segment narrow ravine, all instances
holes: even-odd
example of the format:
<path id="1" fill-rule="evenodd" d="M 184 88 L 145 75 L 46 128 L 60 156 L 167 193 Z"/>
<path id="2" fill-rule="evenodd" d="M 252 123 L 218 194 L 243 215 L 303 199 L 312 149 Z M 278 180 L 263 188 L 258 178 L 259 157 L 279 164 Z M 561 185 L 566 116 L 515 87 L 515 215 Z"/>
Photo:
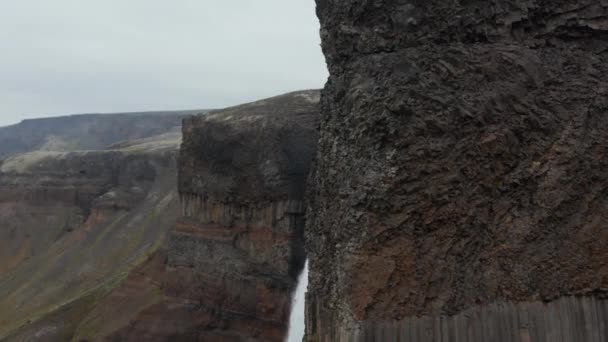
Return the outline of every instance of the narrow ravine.
<path id="1" fill-rule="evenodd" d="M 308 261 L 307 261 L 299 278 L 297 287 L 294 295 L 292 309 L 290 316 L 289 327 L 289 331 L 287 337 L 286 342 L 302 342 L 305 331 L 305 296 L 308 285 Z"/>

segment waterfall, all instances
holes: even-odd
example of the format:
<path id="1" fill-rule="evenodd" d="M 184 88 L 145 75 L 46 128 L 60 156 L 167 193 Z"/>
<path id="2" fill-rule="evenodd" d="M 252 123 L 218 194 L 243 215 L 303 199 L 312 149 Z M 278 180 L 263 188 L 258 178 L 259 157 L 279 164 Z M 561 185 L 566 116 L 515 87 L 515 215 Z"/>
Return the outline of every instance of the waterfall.
<path id="1" fill-rule="evenodd" d="M 298 284 L 294 295 L 290 317 L 288 336 L 286 342 L 302 342 L 305 331 L 305 296 L 308 284 L 308 261 L 307 261 L 301 274 L 298 280 Z"/>

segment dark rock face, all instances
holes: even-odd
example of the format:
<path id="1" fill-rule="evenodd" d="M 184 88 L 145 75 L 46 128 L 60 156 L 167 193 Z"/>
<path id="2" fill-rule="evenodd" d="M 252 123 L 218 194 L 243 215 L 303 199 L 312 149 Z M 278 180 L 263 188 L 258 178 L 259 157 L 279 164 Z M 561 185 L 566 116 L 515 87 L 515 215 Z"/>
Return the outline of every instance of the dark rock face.
<path id="1" fill-rule="evenodd" d="M 128 327 L 113 334 L 112 339 L 123 341 L 282 341 L 286 333 L 292 293 L 296 286 L 297 276 L 304 264 L 304 206 L 303 202 L 307 177 L 316 146 L 319 91 L 302 91 L 186 119 L 183 126 L 183 138 L 179 166 L 179 190 L 183 206 L 183 216 L 170 232 L 166 251 L 167 263 L 162 280 L 162 301 L 141 312 Z"/>
<path id="2" fill-rule="evenodd" d="M 598 341 L 607 340 L 608 296 L 608 175 L 603 171 L 608 165 L 608 3 L 601 1 L 473 1 L 461 2 L 389 0 L 380 1 L 316 0 L 324 49 L 331 75 L 323 94 L 320 138 L 314 180 L 315 192 L 306 231 L 310 256 L 310 279 L 307 309 L 307 337 L 310 341 L 371 340 L 445 341 Z"/>

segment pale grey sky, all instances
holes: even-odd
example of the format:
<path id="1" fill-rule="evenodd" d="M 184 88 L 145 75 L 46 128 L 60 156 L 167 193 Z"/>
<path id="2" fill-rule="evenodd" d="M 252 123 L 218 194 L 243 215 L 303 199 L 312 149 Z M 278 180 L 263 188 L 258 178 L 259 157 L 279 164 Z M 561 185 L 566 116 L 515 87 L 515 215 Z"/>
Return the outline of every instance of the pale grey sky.
<path id="1" fill-rule="evenodd" d="M 319 46 L 318 22 L 314 12 L 314 0 L 0 0 L 0 126 L 17 122 L 25 118 L 96 112 L 113 112 L 223 107 L 295 90 L 322 87 L 327 77 L 325 62 Z"/>

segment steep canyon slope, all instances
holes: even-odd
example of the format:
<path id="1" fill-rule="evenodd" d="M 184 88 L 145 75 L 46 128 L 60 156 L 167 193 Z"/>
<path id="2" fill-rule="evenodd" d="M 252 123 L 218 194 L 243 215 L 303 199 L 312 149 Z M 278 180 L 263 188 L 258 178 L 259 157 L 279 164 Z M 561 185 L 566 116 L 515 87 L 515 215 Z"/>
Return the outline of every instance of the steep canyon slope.
<path id="1" fill-rule="evenodd" d="M 89 312 L 138 265 L 162 245 L 166 234 L 179 215 L 179 199 L 176 187 L 178 149 L 181 137 L 178 133 L 168 133 L 161 136 L 124 144 L 119 148 L 99 151 L 59 152 L 38 151 L 9 157 L 0 164 L 0 337 L 11 341 L 69 341 L 87 320 Z M 110 325 L 116 322 L 98 322 L 91 329 Z"/>
<path id="2" fill-rule="evenodd" d="M 322 95 L 321 127 L 312 202 L 306 232 L 310 261 L 310 278 L 307 308 L 307 340 L 312 341 L 608 341 L 608 173 L 608 2 L 595 0 L 509 1 L 316 0 L 323 46 L 331 76 Z"/>

